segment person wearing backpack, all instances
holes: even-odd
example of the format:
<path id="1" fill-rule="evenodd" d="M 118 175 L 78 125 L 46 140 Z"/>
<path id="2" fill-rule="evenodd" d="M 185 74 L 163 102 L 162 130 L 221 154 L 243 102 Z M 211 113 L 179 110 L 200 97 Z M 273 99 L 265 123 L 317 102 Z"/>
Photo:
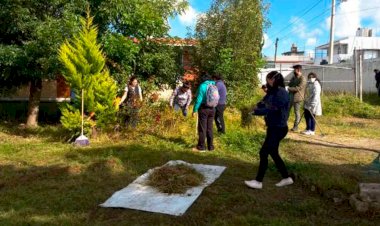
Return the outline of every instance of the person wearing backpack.
<path id="1" fill-rule="evenodd" d="M 215 121 L 217 129 L 220 134 L 225 134 L 225 130 L 224 113 L 226 107 L 227 91 L 225 84 L 220 74 L 215 74 L 214 73 L 213 78 L 216 83 L 216 87 L 218 88 L 219 97 L 220 96 L 218 104 L 215 109 Z"/>
<path id="2" fill-rule="evenodd" d="M 192 150 L 202 152 L 206 151 L 205 140 L 207 136 L 207 147 L 209 151 L 214 151 L 213 138 L 213 124 L 215 112 L 215 108 L 219 101 L 219 95 L 217 87 L 215 86 L 215 82 L 207 75 L 202 75 L 202 82 L 199 87 L 197 93 L 192 115 L 194 116 L 195 113 L 198 113 L 198 142 L 197 146 Z"/>
<path id="3" fill-rule="evenodd" d="M 174 107 L 174 110 L 177 111 L 181 109 L 184 117 L 185 116 L 186 118 L 187 114 L 188 108 L 192 100 L 192 95 L 191 91 L 190 86 L 188 83 L 184 83 L 181 87 L 178 87 L 174 90 L 172 95 L 171 95 L 169 103 L 171 107 Z"/>

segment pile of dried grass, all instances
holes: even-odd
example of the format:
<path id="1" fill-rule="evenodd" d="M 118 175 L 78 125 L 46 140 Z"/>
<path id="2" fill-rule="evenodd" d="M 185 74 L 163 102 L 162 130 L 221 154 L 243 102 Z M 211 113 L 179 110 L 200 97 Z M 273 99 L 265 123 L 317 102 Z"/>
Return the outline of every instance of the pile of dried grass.
<path id="1" fill-rule="evenodd" d="M 177 164 L 179 165 L 165 166 L 161 167 L 153 171 L 153 172 L 148 179 L 148 185 L 157 188 L 160 192 L 172 194 L 180 194 L 185 193 L 188 188 L 199 186 L 204 180 L 204 176 L 193 168 L 189 166 L 182 164 Z"/>

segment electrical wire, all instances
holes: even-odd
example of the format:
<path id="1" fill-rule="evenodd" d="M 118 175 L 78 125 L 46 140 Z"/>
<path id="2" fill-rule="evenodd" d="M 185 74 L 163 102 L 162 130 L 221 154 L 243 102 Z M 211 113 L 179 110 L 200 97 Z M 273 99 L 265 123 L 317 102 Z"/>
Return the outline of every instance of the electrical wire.
<path id="1" fill-rule="evenodd" d="M 285 30 L 289 27 L 296 23 L 300 21 L 303 16 L 304 16 L 313 9 L 320 3 L 322 2 L 322 0 L 318 0 L 315 4 L 310 7 L 309 9 L 305 8 L 304 10 L 307 9 L 303 14 L 299 17 L 283 28 L 279 31 L 277 32 L 273 35 L 271 36 L 275 36 Z M 301 10 L 300 12 L 301 13 L 303 10 Z"/>

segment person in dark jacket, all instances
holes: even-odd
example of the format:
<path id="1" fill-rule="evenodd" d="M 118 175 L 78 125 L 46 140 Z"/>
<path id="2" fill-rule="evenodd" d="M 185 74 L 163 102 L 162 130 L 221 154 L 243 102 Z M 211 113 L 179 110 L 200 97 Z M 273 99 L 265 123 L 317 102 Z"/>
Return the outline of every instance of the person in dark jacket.
<path id="1" fill-rule="evenodd" d="M 302 74 L 302 66 L 300 65 L 295 65 L 293 66 L 294 70 L 294 75 L 290 80 L 288 89 L 290 96 L 290 105 L 289 112 L 291 107 L 294 107 L 295 118 L 294 125 L 291 131 L 295 132 L 298 131 L 298 125 L 301 119 L 300 109 L 303 101 L 307 82 L 305 77 Z"/>
<path id="2" fill-rule="evenodd" d="M 275 185 L 280 187 L 292 184 L 293 180 L 289 175 L 285 165 L 279 154 L 279 145 L 281 140 L 285 137 L 288 132 L 288 128 L 287 123 L 289 114 L 288 110 L 290 101 L 288 93 L 285 89 L 284 80 L 282 74 L 276 71 L 272 71 L 267 76 L 267 93 L 263 100 L 259 102 L 260 104 L 254 108 L 253 115 L 261 115 L 265 116 L 265 121 L 267 126 L 266 137 L 263 145 L 260 151 L 260 163 L 256 179 L 249 181 L 245 181 L 245 183 L 249 188 L 261 189 L 264 176 L 268 166 L 268 156 L 270 155 L 272 158 L 283 179 Z"/>
<path id="3" fill-rule="evenodd" d="M 374 72 L 375 74 L 376 86 L 378 93 L 379 98 L 380 96 L 380 71 L 377 69 L 375 69 Z"/>
<path id="4" fill-rule="evenodd" d="M 215 121 L 218 133 L 225 134 L 225 130 L 224 113 L 226 106 L 227 94 L 227 90 L 224 82 L 220 74 L 215 74 L 214 76 L 213 74 L 213 79 L 215 82 L 218 89 L 220 100 L 219 98 L 218 104 L 215 109 Z"/>
<path id="5" fill-rule="evenodd" d="M 129 80 L 128 84 L 125 87 L 123 96 L 121 98 L 119 105 L 123 110 L 125 117 L 124 121 L 127 126 L 132 126 L 133 129 L 137 126 L 139 119 L 138 115 L 140 110 L 141 104 L 143 99 L 142 94 L 142 90 L 138 83 L 137 77 L 136 76 L 132 76 Z M 122 103 L 126 100 L 126 104 Z"/>

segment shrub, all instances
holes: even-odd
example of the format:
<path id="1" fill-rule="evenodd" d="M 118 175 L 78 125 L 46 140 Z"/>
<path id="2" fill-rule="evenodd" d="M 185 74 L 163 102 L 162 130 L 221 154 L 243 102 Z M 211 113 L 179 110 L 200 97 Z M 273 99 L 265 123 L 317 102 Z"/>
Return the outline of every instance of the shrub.
<path id="1" fill-rule="evenodd" d="M 68 105 L 66 106 L 61 108 L 61 114 L 62 112 L 61 120 L 62 126 L 69 132 L 71 136 L 68 140 L 71 141 L 75 138 L 79 136 L 81 132 L 81 115 L 80 111 L 72 106 Z M 84 134 L 90 134 L 91 129 L 95 124 L 91 119 L 87 119 L 87 116 L 84 122 Z"/>
<path id="2" fill-rule="evenodd" d="M 354 96 L 350 95 L 338 94 L 340 95 L 324 96 L 322 104 L 323 108 L 323 114 L 327 115 L 338 116 L 350 116 L 362 118 L 375 119 L 380 119 L 380 110 L 379 108 L 364 102 L 360 102 L 360 100 Z"/>
<path id="3" fill-rule="evenodd" d="M 117 87 L 115 82 L 111 77 L 107 68 L 105 68 L 105 58 L 100 46 L 97 42 L 98 29 L 92 23 L 93 19 L 87 11 L 87 19 L 81 18 L 82 29 L 80 33 L 76 34 L 72 41 L 67 41 L 60 47 L 59 54 L 59 58 L 63 66 L 63 75 L 77 97 L 81 97 L 82 90 L 84 90 L 84 104 L 85 112 L 90 112 L 95 115 L 98 127 L 103 128 L 110 126 L 115 122 L 116 118 L 117 105 L 115 102 L 117 91 Z M 66 105 L 62 108 L 63 114 L 61 121 L 64 127 L 70 131 L 76 131 L 76 128 L 80 127 L 81 123 L 77 120 L 82 98 L 75 98 L 73 101 L 73 106 Z"/>

